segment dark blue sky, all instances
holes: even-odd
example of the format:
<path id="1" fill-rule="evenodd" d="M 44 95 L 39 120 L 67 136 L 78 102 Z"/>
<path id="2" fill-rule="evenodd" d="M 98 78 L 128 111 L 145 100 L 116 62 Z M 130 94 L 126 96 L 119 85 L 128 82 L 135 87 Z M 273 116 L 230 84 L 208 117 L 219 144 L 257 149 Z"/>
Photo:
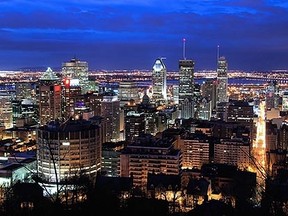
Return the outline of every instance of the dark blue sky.
<path id="1" fill-rule="evenodd" d="M 38 1 L 26 0 L 0 0 L 0 70 L 11 70 L 23 67 L 34 67 L 38 66 L 51 67 L 61 67 L 62 62 L 68 61 L 74 57 L 88 62 L 90 70 L 99 69 L 151 69 L 156 58 L 165 57 L 165 62 L 168 70 L 178 70 L 178 60 L 183 58 L 183 46 L 182 39 L 186 37 L 186 57 L 195 60 L 195 69 L 216 69 L 217 44 L 220 44 L 220 55 L 226 57 L 229 69 L 254 70 L 288 69 L 288 0 L 282 0 L 189 0 L 57 0 L 42 0 Z"/>

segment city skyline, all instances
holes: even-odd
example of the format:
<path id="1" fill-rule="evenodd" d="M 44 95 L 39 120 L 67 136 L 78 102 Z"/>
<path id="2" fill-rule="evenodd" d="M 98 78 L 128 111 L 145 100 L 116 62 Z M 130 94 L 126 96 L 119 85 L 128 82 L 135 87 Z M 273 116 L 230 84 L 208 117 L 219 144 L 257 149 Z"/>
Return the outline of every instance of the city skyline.
<path id="1" fill-rule="evenodd" d="M 69 61 L 73 57 L 88 62 L 90 70 L 103 69 L 111 70 L 120 69 L 126 70 L 139 69 L 152 70 L 155 59 L 164 56 L 168 72 L 178 70 L 178 61 L 184 57 L 195 61 L 195 70 L 216 70 L 217 64 L 217 46 L 220 45 L 220 56 L 225 56 L 228 63 L 228 69 L 251 70 L 265 70 L 288 69 L 288 31 L 286 27 L 288 22 L 288 3 L 280 0 L 254 1 L 243 0 L 235 1 L 217 1 L 213 0 L 201 1 L 169 0 L 164 2 L 153 0 L 138 1 L 126 0 L 96 1 L 86 0 L 78 1 L 74 0 L 70 1 L 58 0 L 42 1 L 37 3 L 20 0 L 0 1 L 1 16 L 0 23 L 0 70 L 15 70 L 26 67 L 60 67 L 63 62 Z M 183 45 L 183 37 L 186 41 Z M 183 51 L 185 47 L 185 56 Z"/>

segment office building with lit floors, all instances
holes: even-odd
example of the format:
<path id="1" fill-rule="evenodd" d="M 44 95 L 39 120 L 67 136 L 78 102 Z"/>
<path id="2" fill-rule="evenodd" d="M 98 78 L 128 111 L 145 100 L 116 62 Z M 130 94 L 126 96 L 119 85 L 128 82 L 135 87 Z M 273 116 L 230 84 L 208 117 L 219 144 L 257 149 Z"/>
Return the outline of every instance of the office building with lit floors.
<path id="1" fill-rule="evenodd" d="M 157 138 L 149 134 L 144 134 L 146 135 L 139 136 L 137 140 L 130 144 L 125 147 L 121 153 L 120 158 L 120 176 L 125 177 L 133 177 L 133 186 L 138 187 L 145 191 L 147 186 L 147 181 L 148 173 L 174 175 L 178 175 L 181 173 L 182 163 L 182 155 L 180 150 L 174 148 L 176 140 L 175 138 Z"/>
<path id="2" fill-rule="evenodd" d="M 56 186 L 57 184 L 78 176 L 83 175 L 89 176 L 92 180 L 96 176 L 96 172 L 100 171 L 101 165 L 101 150 L 102 146 L 101 139 L 101 131 L 99 126 L 83 119 L 73 120 L 75 119 L 70 119 L 65 122 L 53 121 L 45 125 L 38 128 L 37 133 L 37 156 L 38 172 L 39 176 L 43 181 Z"/>
<path id="3" fill-rule="evenodd" d="M 88 75 L 89 77 L 88 70 L 88 63 L 84 61 L 82 61 L 76 58 L 72 58 L 70 61 L 62 63 L 62 78 L 65 79 L 73 80 L 74 79 L 78 79 L 79 81 L 79 85 L 81 88 L 81 93 L 86 93 L 90 90 L 89 88 L 89 84 Z"/>
<path id="4" fill-rule="evenodd" d="M 152 73 L 152 91 L 153 89 L 152 97 L 152 101 L 156 103 L 157 104 L 166 104 L 167 102 L 167 71 L 166 66 L 164 63 L 164 58 L 157 58 L 153 66 Z"/>
<path id="5" fill-rule="evenodd" d="M 228 93 L 228 76 L 227 72 L 228 68 L 228 64 L 227 61 L 223 55 L 222 57 L 218 58 L 217 67 L 217 103 L 226 102 L 230 101 L 229 100 Z"/>
<path id="6" fill-rule="evenodd" d="M 103 124 L 102 124 L 104 128 L 103 130 L 105 134 L 103 135 L 104 141 L 105 142 L 112 142 L 119 141 L 120 137 L 120 101 L 118 100 L 118 96 L 113 92 L 107 92 L 103 95 L 103 99 L 101 102 L 101 115 L 103 118 Z"/>
<path id="7" fill-rule="evenodd" d="M 215 143 L 214 148 L 214 162 L 217 163 L 233 165 L 237 166 L 239 169 L 244 170 L 248 168 L 250 164 L 251 159 L 250 148 L 250 143 L 248 140 L 239 138 L 233 138 L 229 139 L 220 139 L 220 143 Z"/>
<path id="8" fill-rule="evenodd" d="M 183 165 L 182 168 L 185 169 L 192 169 L 194 168 L 201 169 L 202 165 L 206 163 L 209 163 L 210 159 L 209 150 L 210 143 L 209 145 L 209 138 L 206 134 L 202 133 L 186 133 L 181 136 L 181 137 L 179 141 L 179 148 L 181 149 L 183 161 Z"/>
<path id="9" fill-rule="evenodd" d="M 144 113 L 140 113 L 133 111 L 129 111 L 125 117 L 125 141 L 129 143 L 133 142 L 138 137 L 145 131 L 145 117 Z"/>
<path id="10" fill-rule="evenodd" d="M 61 95 L 62 91 L 61 82 L 59 78 L 52 70 L 49 66 L 48 68 L 45 72 L 40 78 L 38 82 L 36 90 L 39 107 L 39 117 L 40 125 L 43 125 L 51 121 L 56 119 L 60 119 L 62 115 L 62 108 Z"/>
<path id="11" fill-rule="evenodd" d="M 181 118 L 186 119 L 193 118 L 194 116 L 194 107 L 195 103 L 194 98 L 194 66 L 195 64 L 193 60 L 188 60 L 184 59 L 186 60 L 180 60 L 179 63 L 179 105 L 181 112 Z"/>

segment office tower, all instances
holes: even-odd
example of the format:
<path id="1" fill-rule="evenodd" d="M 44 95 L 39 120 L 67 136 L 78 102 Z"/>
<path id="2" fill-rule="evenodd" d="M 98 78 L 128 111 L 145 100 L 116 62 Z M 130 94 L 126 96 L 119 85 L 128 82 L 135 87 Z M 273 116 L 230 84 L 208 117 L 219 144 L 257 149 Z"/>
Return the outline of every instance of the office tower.
<path id="1" fill-rule="evenodd" d="M 119 93 L 118 97 L 120 101 L 120 106 L 122 109 L 124 105 L 130 102 L 131 98 L 132 99 L 136 102 L 134 103 L 139 103 L 140 99 L 138 95 L 138 92 L 137 83 L 132 81 L 123 81 L 119 82 L 119 89 L 118 87 Z"/>
<path id="2" fill-rule="evenodd" d="M 194 118 L 194 110 L 195 106 L 194 95 L 194 66 L 195 64 L 193 60 L 189 60 L 183 59 L 185 60 L 179 60 L 179 107 L 181 111 L 181 118 L 185 119 Z"/>
<path id="3" fill-rule="evenodd" d="M 158 131 L 157 124 L 158 114 L 159 112 L 156 107 L 152 104 L 150 102 L 148 95 L 145 94 L 143 97 L 142 102 L 138 107 L 138 112 L 143 113 L 144 113 L 145 119 L 145 133 L 151 134 L 155 136 Z"/>
<path id="4" fill-rule="evenodd" d="M 155 138 L 154 136 L 147 134 L 143 134 L 134 142 L 130 144 L 121 152 L 120 159 L 120 177 L 133 177 L 133 186 L 137 186 L 142 189 L 146 189 L 147 185 L 147 181 L 148 173 L 174 175 L 178 175 L 181 173 L 182 161 L 182 156 L 181 151 L 174 148 L 176 140 L 171 138 L 172 139 L 167 139 Z"/>
<path id="5" fill-rule="evenodd" d="M 62 63 L 62 77 L 65 79 L 73 80 L 78 79 L 79 81 L 79 85 L 81 88 L 81 93 L 85 93 L 91 89 L 89 89 L 88 70 L 88 63 L 84 61 L 80 61 L 79 59 L 73 58 L 68 62 L 66 62 Z"/>
<path id="6" fill-rule="evenodd" d="M 282 150 L 288 151 L 288 124 L 287 122 L 283 122 L 278 132 L 279 139 L 279 143 L 277 147 Z"/>
<path id="7" fill-rule="evenodd" d="M 279 108 L 279 83 L 278 85 L 277 81 L 270 81 L 269 80 L 268 85 L 266 88 L 265 100 L 266 104 L 266 108 L 267 110 L 271 110 L 273 108 Z"/>
<path id="8" fill-rule="evenodd" d="M 61 84 L 59 79 L 49 66 L 44 74 L 40 77 L 38 82 L 37 89 L 38 100 L 39 108 L 39 117 L 40 125 L 43 125 L 53 120 L 62 118 L 61 117 L 61 90 L 62 92 Z"/>
<path id="9" fill-rule="evenodd" d="M 210 120 L 212 112 L 212 101 L 209 101 L 205 98 L 203 98 L 202 101 L 199 102 L 198 106 L 197 119 L 208 120 Z"/>
<path id="10" fill-rule="evenodd" d="M 0 95 L 0 126 L 5 127 L 5 129 L 12 128 L 13 126 L 13 113 L 11 100 L 11 96 L 7 94 L 4 93 Z"/>
<path id="11" fill-rule="evenodd" d="M 216 105 L 217 93 L 216 95 L 217 89 L 217 80 L 215 79 L 206 79 L 202 85 L 201 86 L 202 97 L 207 99 L 207 102 L 211 101 L 211 107 L 213 111 L 216 107 Z"/>
<path id="12" fill-rule="evenodd" d="M 135 111 L 129 111 L 124 118 L 125 120 L 125 140 L 127 143 L 131 143 L 132 142 L 143 133 L 145 132 L 145 117 L 144 113 L 139 113 Z"/>
<path id="13" fill-rule="evenodd" d="M 166 81 L 167 71 L 166 67 L 163 61 L 165 59 L 161 58 L 157 58 L 153 66 L 152 75 L 152 90 L 153 88 L 152 100 L 157 104 L 166 104 L 167 100 L 167 85 Z"/>
<path id="14" fill-rule="evenodd" d="M 102 94 L 88 93 L 83 95 L 84 99 L 84 102 L 87 107 L 88 109 L 89 107 L 89 111 L 91 111 L 93 116 L 100 116 L 101 114 L 101 101 L 103 100 L 103 96 Z"/>
<path id="15" fill-rule="evenodd" d="M 243 139 L 237 138 L 233 138 L 229 139 L 221 139 L 219 143 L 215 143 L 214 148 L 214 162 L 217 163 L 227 164 L 239 166 L 237 167 L 242 170 L 248 168 L 250 164 L 250 157 L 251 159 L 250 150 L 250 142 Z"/>
<path id="16" fill-rule="evenodd" d="M 228 64 L 226 59 L 223 56 L 218 59 L 217 70 L 217 103 L 226 102 L 230 101 L 229 100 L 227 93 L 228 89 L 228 77 L 227 72 Z"/>
<path id="17" fill-rule="evenodd" d="M 34 83 L 30 82 L 17 82 L 19 83 L 15 83 L 15 90 L 16 96 L 16 100 L 29 99 L 35 99 L 33 100 L 37 99 L 35 98 L 33 93 L 35 93 L 34 88 Z"/>
<path id="18" fill-rule="evenodd" d="M 66 78 L 63 80 L 62 93 L 62 116 L 64 119 L 68 119 L 78 113 L 76 111 L 75 113 L 76 104 L 77 100 L 81 94 L 81 87 L 79 81 L 79 79 L 74 79 Z"/>
<path id="19" fill-rule="evenodd" d="M 113 92 L 106 92 L 103 96 L 103 100 L 101 103 L 101 115 L 103 118 L 103 126 L 106 133 L 105 133 L 103 139 L 104 137 L 105 142 L 111 142 L 119 141 L 120 135 L 120 102 L 118 99 L 117 95 Z"/>
<path id="20" fill-rule="evenodd" d="M 179 85 L 174 85 L 172 86 L 172 90 L 173 100 L 174 104 L 179 104 Z"/>
<path id="21" fill-rule="evenodd" d="M 109 143 L 104 143 L 102 146 L 102 152 L 101 171 L 101 175 L 105 176 L 114 177 L 119 177 L 120 175 L 120 157 L 121 151 L 124 147 L 124 142 L 113 142 Z"/>
<path id="22" fill-rule="evenodd" d="M 202 133 L 189 133 L 182 136 L 181 137 L 179 141 L 179 146 L 182 152 L 183 164 L 182 168 L 185 169 L 189 169 L 196 168 L 201 169 L 202 165 L 209 162 L 209 139 L 207 135 Z"/>
<path id="23" fill-rule="evenodd" d="M 54 121 L 39 127 L 37 131 L 37 155 L 38 173 L 44 182 L 48 182 L 54 184 L 61 182 L 80 175 L 86 175 L 93 178 L 96 176 L 96 172 L 100 171 L 101 165 L 101 150 L 102 146 L 101 139 L 101 131 L 99 126 L 91 123 L 91 121 L 80 119 L 76 120 L 72 118 L 64 122 Z"/>
<path id="24" fill-rule="evenodd" d="M 229 122 L 236 122 L 240 125 L 242 125 L 248 129 L 249 131 L 250 141 L 252 142 L 254 135 L 254 116 L 253 106 L 248 103 L 249 102 L 243 101 L 230 101 L 227 110 L 227 117 L 226 121 Z"/>
<path id="25" fill-rule="evenodd" d="M 282 111 L 288 111 L 288 90 L 285 90 L 282 95 Z"/>

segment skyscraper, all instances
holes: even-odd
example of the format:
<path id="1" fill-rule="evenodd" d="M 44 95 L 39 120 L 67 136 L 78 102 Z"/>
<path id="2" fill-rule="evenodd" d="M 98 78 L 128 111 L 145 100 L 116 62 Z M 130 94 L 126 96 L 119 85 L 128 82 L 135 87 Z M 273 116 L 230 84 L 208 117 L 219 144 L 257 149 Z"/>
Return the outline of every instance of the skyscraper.
<path id="1" fill-rule="evenodd" d="M 152 83 L 153 89 L 152 100 L 157 103 L 160 104 L 166 103 L 167 99 L 167 85 L 166 81 L 167 71 L 166 67 L 163 61 L 163 58 L 157 58 L 153 66 L 152 75 Z"/>
<path id="2" fill-rule="evenodd" d="M 194 91 L 194 66 L 195 64 L 193 60 L 189 60 L 183 59 L 185 60 L 179 60 L 179 105 L 181 112 L 181 118 L 186 119 L 193 118 L 194 116 L 194 97 L 193 99 Z"/>
<path id="3" fill-rule="evenodd" d="M 89 90 L 88 71 L 88 63 L 84 61 L 81 61 L 75 58 L 73 58 L 68 62 L 62 63 L 62 77 L 65 79 L 71 79 L 69 80 L 75 79 L 79 79 L 79 84 L 81 88 L 81 92 L 84 93 L 85 93 Z"/>
<path id="4" fill-rule="evenodd" d="M 39 117 L 40 125 L 43 125 L 51 121 L 61 117 L 61 103 L 62 105 L 61 98 L 61 84 L 59 79 L 49 66 L 45 73 L 40 77 L 37 89 L 39 104 Z"/>
<path id="5" fill-rule="evenodd" d="M 226 102 L 230 101 L 229 100 L 227 93 L 228 85 L 228 79 L 227 70 L 228 64 L 226 59 L 222 56 L 223 57 L 218 58 L 217 67 L 217 103 Z"/>
<path id="6" fill-rule="evenodd" d="M 101 116 L 103 117 L 104 137 L 104 142 L 119 141 L 120 137 L 120 101 L 118 100 L 118 96 L 112 92 L 106 92 L 103 97 L 103 101 L 101 103 Z"/>

